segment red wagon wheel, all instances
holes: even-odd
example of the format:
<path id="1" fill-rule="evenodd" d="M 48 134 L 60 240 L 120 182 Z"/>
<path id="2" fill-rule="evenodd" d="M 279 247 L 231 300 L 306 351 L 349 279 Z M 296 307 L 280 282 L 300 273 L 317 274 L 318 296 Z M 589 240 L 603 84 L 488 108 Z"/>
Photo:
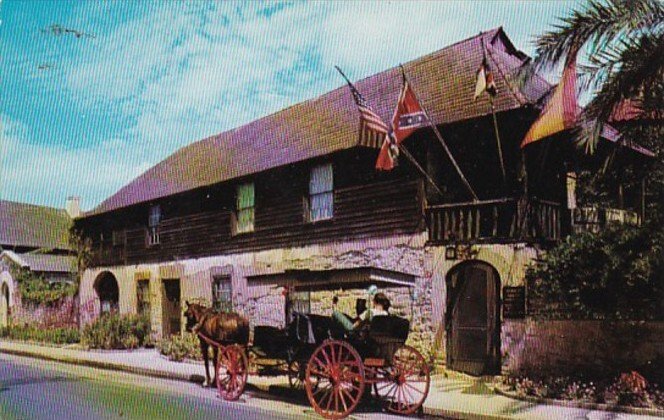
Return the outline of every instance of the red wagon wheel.
<path id="1" fill-rule="evenodd" d="M 220 395 L 224 400 L 231 401 L 237 400 L 243 393 L 247 381 L 248 369 L 248 363 L 246 355 L 243 349 L 239 345 L 220 346 L 217 367 L 217 387 Z"/>
<path id="2" fill-rule="evenodd" d="M 406 415 L 413 414 L 422 406 L 429 392 L 430 380 L 429 369 L 423 356 L 414 348 L 404 345 L 397 350 L 393 357 L 391 366 L 386 371 L 386 379 L 376 384 L 376 393 L 385 400 L 388 410 L 397 413 Z"/>
<path id="3" fill-rule="evenodd" d="M 312 354 L 307 365 L 305 380 L 305 387 L 310 404 L 318 414 L 327 419 L 341 419 L 352 413 L 359 403 L 365 388 L 364 368 L 361 358 L 355 349 L 344 341 L 326 340 Z"/>

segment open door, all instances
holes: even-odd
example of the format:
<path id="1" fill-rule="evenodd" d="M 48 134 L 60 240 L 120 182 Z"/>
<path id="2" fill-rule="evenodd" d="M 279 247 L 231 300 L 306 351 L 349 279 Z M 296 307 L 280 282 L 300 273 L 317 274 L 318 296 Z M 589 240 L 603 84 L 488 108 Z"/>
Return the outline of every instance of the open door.
<path id="1" fill-rule="evenodd" d="M 162 320 L 163 336 L 166 337 L 170 335 L 180 334 L 181 330 L 181 319 L 182 315 L 181 304 L 180 279 L 164 279 L 163 281 L 162 316 L 163 314 Z"/>
<path id="2" fill-rule="evenodd" d="M 500 366 L 499 287 L 498 273 L 488 264 L 478 261 L 473 261 L 461 264 L 451 270 L 447 278 L 447 304 L 446 321 L 447 343 L 447 367 L 453 370 L 461 371 L 472 375 L 497 374 Z"/>

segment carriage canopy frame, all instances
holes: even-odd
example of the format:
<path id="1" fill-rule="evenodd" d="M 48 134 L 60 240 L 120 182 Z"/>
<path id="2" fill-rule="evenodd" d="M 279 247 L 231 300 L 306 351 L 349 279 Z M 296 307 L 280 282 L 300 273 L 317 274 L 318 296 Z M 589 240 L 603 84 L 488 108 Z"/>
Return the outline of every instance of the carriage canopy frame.
<path id="1" fill-rule="evenodd" d="M 403 287 L 414 288 L 416 284 L 416 275 L 373 267 L 358 267 L 354 268 L 319 270 L 311 270 L 307 269 L 297 270 L 286 270 L 282 272 L 250 276 L 247 278 L 256 281 L 270 281 L 278 283 L 280 287 L 287 287 L 295 291 L 332 291 L 340 289 L 364 289 L 371 285 L 375 285 L 380 288 L 388 288 Z"/>

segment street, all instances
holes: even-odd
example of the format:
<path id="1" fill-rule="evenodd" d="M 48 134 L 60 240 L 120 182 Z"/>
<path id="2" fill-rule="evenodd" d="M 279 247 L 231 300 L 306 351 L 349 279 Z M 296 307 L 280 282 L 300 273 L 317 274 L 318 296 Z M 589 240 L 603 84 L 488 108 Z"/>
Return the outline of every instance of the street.
<path id="1" fill-rule="evenodd" d="M 0 354 L 0 419 L 116 419 L 120 418 L 139 419 L 155 418 L 162 419 L 210 419 L 227 418 L 256 419 L 260 418 L 285 419 L 317 417 L 304 398 L 294 401 L 268 400 L 266 394 L 256 397 L 258 391 L 247 391 L 239 402 L 230 403 L 220 400 L 215 389 L 204 389 L 198 384 L 162 379 L 158 379 L 118 372 Z M 389 416 L 376 409 L 361 409 L 351 418 L 362 419 L 398 417 Z"/>

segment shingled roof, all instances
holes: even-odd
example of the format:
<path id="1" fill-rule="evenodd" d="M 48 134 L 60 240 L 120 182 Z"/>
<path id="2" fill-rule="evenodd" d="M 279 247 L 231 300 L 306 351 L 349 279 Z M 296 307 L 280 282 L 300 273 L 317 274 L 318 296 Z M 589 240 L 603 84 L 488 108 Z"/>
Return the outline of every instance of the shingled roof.
<path id="1" fill-rule="evenodd" d="M 54 208 L 10 201 L 0 200 L 0 246 L 5 248 L 20 247 L 29 247 L 49 249 L 69 250 L 71 248 L 68 239 L 71 220 L 65 210 Z"/>
<path id="2" fill-rule="evenodd" d="M 348 88 L 344 85 L 321 96 L 295 105 L 237 128 L 193 143 L 178 150 L 122 188 L 86 215 L 97 214 L 266 170 L 272 168 L 321 156 L 357 146 L 359 125 L 358 112 Z M 516 49 L 501 28 L 496 28 L 404 64 L 404 68 L 421 101 L 437 124 L 443 124 L 470 119 L 488 114 L 490 109 L 487 97 L 473 99 L 477 70 L 482 60 L 482 42 L 486 47 L 498 89 L 494 104 L 498 112 L 519 108 L 526 104 L 537 102 L 552 86 L 536 75 L 523 88 L 513 82 L 516 72 L 527 59 L 526 55 Z M 399 68 L 395 67 L 358 81 L 355 85 L 383 118 L 389 120 L 400 89 L 401 75 Z"/>

